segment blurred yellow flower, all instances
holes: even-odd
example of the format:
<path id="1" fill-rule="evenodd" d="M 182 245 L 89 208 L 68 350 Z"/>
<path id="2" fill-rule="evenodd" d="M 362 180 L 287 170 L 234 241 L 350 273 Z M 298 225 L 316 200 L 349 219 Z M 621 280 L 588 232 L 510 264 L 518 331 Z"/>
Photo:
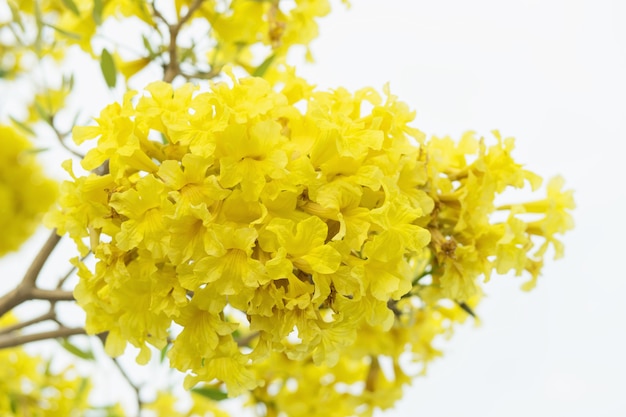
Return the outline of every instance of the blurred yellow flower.
<path id="1" fill-rule="evenodd" d="M 56 199 L 58 190 L 57 183 L 46 177 L 41 167 L 36 160 L 36 150 L 29 141 L 14 128 L 6 125 L 0 125 L 0 229 L 4 233 L 0 243 L 0 255 L 16 250 L 34 232 L 40 221 L 42 216 L 50 207 Z"/>
<path id="2" fill-rule="evenodd" d="M 538 177 L 512 159 L 513 140 L 496 134 L 492 144 L 467 132 L 457 144 L 449 138 L 426 138 L 409 124 L 414 114 L 387 90 L 384 98 L 370 87 L 351 93 L 343 89 L 320 93 L 287 69 L 279 85 L 254 77 L 212 84 L 205 93 L 188 84 L 176 89 L 162 81 L 148 86 L 144 94 L 128 93 L 123 103 L 104 108 L 94 126 L 74 128 L 75 142 L 96 141 L 81 163 L 90 174 L 76 177 L 64 183 L 59 208 L 47 218 L 62 233 L 69 233 L 84 253 L 89 243 L 97 261 L 93 270 L 78 261 L 80 281 L 74 295 L 87 313 L 87 332 L 109 331 L 106 351 L 117 356 L 128 342 L 141 349 L 137 360 L 144 363 L 151 355 L 148 346 L 165 347 L 175 323 L 169 355 L 172 366 L 187 373 L 186 386 L 217 381 L 230 397 L 253 391 L 255 398 L 293 416 L 323 411 L 329 415 L 368 415 L 376 407 L 390 407 L 410 378 L 399 363 L 404 354 L 423 367 L 440 353 L 431 343 L 470 314 L 481 296 L 480 277 L 488 278 L 492 271 L 539 274 L 545 244 L 560 249 L 554 236 L 570 228 L 571 195 L 555 183 L 548 187 L 553 204 L 543 202 L 495 207 L 495 197 L 509 188 L 538 187 Z M 316 399 L 307 389 L 328 395 L 328 407 L 318 402 L 289 403 L 294 396 Z M 359 381 L 364 384 L 356 395 L 337 387 Z M 380 370 L 379 361 L 391 360 L 394 377 Z M 533 211 L 545 214 L 538 224 L 523 216 Z"/>

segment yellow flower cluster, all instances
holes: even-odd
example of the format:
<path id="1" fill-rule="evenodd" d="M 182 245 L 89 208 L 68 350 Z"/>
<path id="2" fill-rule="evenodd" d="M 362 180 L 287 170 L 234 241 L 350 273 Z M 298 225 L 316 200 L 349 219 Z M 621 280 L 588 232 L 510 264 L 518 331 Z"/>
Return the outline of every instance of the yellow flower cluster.
<path id="1" fill-rule="evenodd" d="M 149 23 L 153 22 L 148 6 L 149 2 L 130 0 L 104 0 L 100 1 L 86 0 L 9 0 L 8 4 L 13 11 L 13 22 L 19 22 L 20 27 L 32 19 L 41 19 L 39 23 L 50 27 L 51 31 L 46 31 L 44 37 L 38 36 L 37 47 L 42 46 L 41 42 L 52 45 L 55 51 L 60 51 L 71 45 L 79 45 L 85 52 L 93 53 L 91 41 L 96 33 L 98 27 L 104 21 L 110 18 L 135 17 Z M 41 26 L 37 30 L 42 30 Z"/>
<path id="2" fill-rule="evenodd" d="M 11 75 L 20 70 L 20 59 L 22 52 L 27 53 L 29 48 L 42 51 L 42 56 L 54 54 L 59 61 L 67 46 L 76 45 L 93 57 L 99 57 L 101 53 L 101 42 L 95 49 L 92 40 L 108 28 L 102 24 L 108 20 L 122 21 L 132 17 L 135 24 L 140 22 L 141 32 L 136 36 L 145 36 L 146 50 L 131 58 L 125 49 L 106 42 L 105 47 L 111 52 L 118 70 L 127 78 L 142 70 L 152 61 L 180 60 L 174 66 L 198 67 L 210 74 L 219 73 L 223 65 L 237 65 L 252 74 L 266 71 L 268 67 L 284 60 L 289 49 L 296 45 L 307 46 L 318 34 L 317 19 L 330 13 L 330 0 L 264 1 L 236 0 L 221 1 L 211 0 L 179 0 L 157 3 L 132 0 L 44 0 L 37 2 L 30 0 L 8 0 L 14 17 L 2 26 L 17 25 L 11 31 L 7 30 L 7 36 L 11 37 L 16 28 L 23 28 L 25 22 L 43 31 L 27 48 L 19 48 L 14 43 L 6 47 L 0 42 L 0 74 Z M 195 20 L 204 22 L 202 29 L 206 31 L 201 47 L 194 41 L 185 40 L 191 47 L 179 45 L 180 53 L 174 57 L 169 50 L 167 36 L 173 36 L 170 29 L 180 23 L 175 35 L 193 25 Z M 157 44 L 156 39 L 161 39 L 162 44 Z M 196 32 L 201 26 L 195 25 Z M 37 19 L 42 21 L 34 25 Z M 22 38 L 29 39 L 25 34 Z"/>
<path id="3" fill-rule="evenodd" d="M 108 332 L 106 352 L 119 356 L 128 342 L 141 349 L 137 361 L 146 362 L 150 356 L 149 344 L 161 349 L 173 339 L 169 357 L 172 367 L 189 372 L 185 385 L 222 380 L 230 396 L 254 390 L 255 398 L 273 397 L 273 404 L 292 415 L 314 415 L 311 407 L 326 407 L 319 396 L 306 394 L 306 407 L 289 400 L 311 389 L 323 389 L 327 398 L 352 398 L 344 405 L 358 415 L 369 415 L 375 406 L 390 407 L 409 378 L 398 362 L 404 352 L 421 365 L 439 354 L 431 341 L 463 319 L 481 296 L 476 278 L 491 272 L 528 271 L 536 278 L 548 243 L 561 250 L 554 235 L 570 228 L 571 193 L 562 193 L 558 183 L 551 183 L 548 199 L 539 202 L 495 207 L 494 198 L 508 187 L 523 187 L 525 180 L 536 186 L 540 180 L 511 159 L 512 139 L 499 139 L 491 147 L 467 133 L 457 145 L 450 138 L 425 140 L 422 133 L 408 125 L 415 114 L 387 90 L 384 98 L 370 87 L 351 93 L 342 88 L 322 93 L 289 72 L 280 89 L 257 77 L 214 84 L 205 93 L 188 84 L 176 90 L 162 82 L 150 84 L 143 95 L 128 93 L 123 102 L 106 106 L 94 126 L 74 128 L 76 144 L 98 139 L 81 163 L 88 175 L 76 176 L 69 163 L 65 165 L 74 179 L 63 184 L 60 209 L 47 218 L 50 223 L 74 239 L 83 255 L 92 250 L 97 260 L 93 269 L 75 259 L 81 277 L 74 294 L 86 312 L 88 333 Z M 357 394 L 344 389 L 359 381 L 363 384 Z M 389 361 L 393 378 L 378 363 Z M 491 219 L 494 211 L 503 212 L 502 221 Z M 537 242 L 546 242 L 530 254 Z"/>
<path id="4" fill-rule="evenodd" d="M 228 413 L 218 406 L 217 402 L 213 400 L 195 392 L 191 392 L 191 406 L 185 407 L 181 407 L 180 397 L 170 392 L 158 391 L 154 401 L 145 405 L 145 409 L 152 411 L 155 415 L 163 417 L 231 417 Z"/>
<path id="5" fill-rule="evenodd" d="M 297 0 L 293 2 L 279 1 L 257 1 L 233 0 L 227 2 L 226 11 L 209 1 L 210 5 L 201 9 L 205 18 L 211 23 L 213 35 L 217 42 L 216 46 L 209 54 L 209 61 L 219 66 L 235 63 L 244 67 L 252 74 L 257 66 L 268 59 L 275 60 L 286 56 L 288 49 L 295 45 L 307 46 L 318 34 L 318 26 L 315 19 L 327 15 L 330 11 L 330 0 Z M 262 48 L 266 48 L 264 53 Z"/>
<path id="6" fill-rule="evenodd" d="M 71 366 L 59 372 L 51 370 L 49 362 L 40 357 L 30 355 L 20 347 L 0 349 L 0 412 L 0 416 L 31 416 L 62 417 L 83 416 L 85 411 L 88 407 L 88 396 L 91 388 L 87 379 L 80 377 Z M 5 314 L 0 321 L 0 327 L 9 326 L 18 321 L 10 314 Z"/>
<path id="7" fill-rule="evenodd" d="M 393 306 L 397 315 L 393 327 L 388 331 L 368 326 L 359 329 L 354 344 L 343 349 L 336 365 L 315 365 L 312 358 L 300 361 L 290 360 L 284 353 L 274 353 L 266 360 L 255 367 L 255 373 L 265 383 L 251 392 L 251 403 L 266 404 L 267 416 L 287 415 L 296 417 L 315 416 L 341 417 L 346 416 L 372 416 L 376 408 L 381 409 L 391 408 L 401 398 L 404 385 L 408 385 L 416 374 L 425 372 L 427 363 L 442 353 L 433 346 L 433 340 L 439 335 L 450 336 L 453 324 L 463 322 L 468 315 L 455 305 L 449 308 L 438 306 L 430 308 L 415 308 L 410 299 L 404 298 Z M 409 360 L 412 365 L 407 369 Z"/>
<path id="8" fill-rule="evenodd" d="M 0 124 L 0 229 L 3 235 L 0 241 L 0 256 L 8 252 L 16 250 L 35 230 L 38 225 L 42 215 L 55 201 L 57 194 L 57 183 L 45 177 L 43 172 L 36 160 L 34 151 L 29 141 L 12 127 Z"/>
<path id="9" fill-rule="evenodd" d="M 420 297 L 427 300 L 445 298 L 456 300 L 465 300 L 478 292 L 476 277 L 483 275 L 488 280 L 492 271 L 502 274 L 512 271 L 519 276 L 525 271 L 533 278 L 523 286 L 528 290 L 535 284 L 543 264 L 543 257 L 550 245 L 554 247 L 555 259 L 563 255 L 562 243 L 555 236 L 573 228 L 573 220 L 568 211 L 575 207 L 572 191 L 562 191 L 564 180 L 558 176 L 548 183 L 547 198 L 536 201 L 516 204 L 496 205 L 494 200 L 509 187 L 522 188 L 527 181 L 534 192 L 541 185 L 542 179 L 513 160 L 511 154 L 514 144 L 513 138 L 502 138 L 497 130 L 494 134 L 497 143 L 488 147 L 483 140 L 477 140 L 472 132 L 466 133 L 457 144 L 449 138 L 433 138 L 428 144 L 426 156 L 430 190 L 429 194 L 435 204 L 428 226 L 432 236 L 429 274 L 433 282 L 423 287 L 419 282 L 415 290 L 422 291 Z M 494 221 L 498 217 L 503 220 Z"/>

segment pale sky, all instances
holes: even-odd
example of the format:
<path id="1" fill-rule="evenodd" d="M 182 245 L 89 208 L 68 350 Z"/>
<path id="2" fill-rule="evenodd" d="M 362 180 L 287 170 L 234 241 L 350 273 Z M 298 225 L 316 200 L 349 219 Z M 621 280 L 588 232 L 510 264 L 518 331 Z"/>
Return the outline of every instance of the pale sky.
<path id="1" fill-rule="evenodd" d="M 430 134 L 457 136 L 468 129 L 487 136 L 493 128 L 517 139 L 515 157 L 530 169 L 546 177 L 561 174 L 569 188 L 576 190 L 575 230 L 565 237 L 565 258 L 547 263 L 537 288 L 528 294 L 519 290 L 520 279 L 495 276 L 485 287 L 487 297 L 478 308 L 482 327 L 467 326 L 442 345 L 446 356 L 432 364 L 426 377 L 418 378 L 398 407 L 378 416 L 585 417 L 621 416 L 626 408 L 626 325 L 626 273 L 621 263 L 626 245 L 620 240 L 626 229 L 622 213 L 626 198 L 621 162 L 626 136 L 626 4 L 620 0 L 488 0 L 400 1 L 353 0 L 349 12 L 338 6 L 322 25 L 321 36 L 313 45 L 317 65 L 304 68 L 299 72 L 322 87 L 345 86 L 353 88 L 390 82 L 392 91 L 418 112 L 415 126 Z"/>
<path id="2" fill-rule="evenodd" d="M 549 259 L 536 289 L 527 294 L 520 290 L 521 279 L 494 276 L 485 288 L 487 296 L 477 311 L 482 320 L 481 327 L 465 326 L 441 346 L 446 354 L 430 366 L 427 376 L 417 379 L 397 408 L 377 416 L 582 417 L 614 417 L 626 411 L 626 325 L 626 274 L 621 264 L 626 246 L 619 240 L 626 230 L 621 211 L 626 204 L 621 161 L 626 135 L 626 8 L 624 0 L 403 0 L 353 0 L 350 11 L 335 1 L 332 14 L 321 22 L 321 36 L 311 45 L 317 64 L 300 67 L 299 73 L 322 88 L 375 86 L 379 90 L 389 81 L 392 92 L 418 112 L 414 125 L 428 134 L 458 136 L 467 129 L 487 136 L 492 129 L 517 138 L 516 159 L 546 178 L 559 174 L 565 178 L 567 187 L 574 189 L 578 207 L 574 213 L 576 229 L 565 237 L 565 258 L 554 262 Z M 4 274 L 17 276 L 25 256 L 30 256 L 39 245 L 30 243 L 23 252 L 0 262 Z"/>

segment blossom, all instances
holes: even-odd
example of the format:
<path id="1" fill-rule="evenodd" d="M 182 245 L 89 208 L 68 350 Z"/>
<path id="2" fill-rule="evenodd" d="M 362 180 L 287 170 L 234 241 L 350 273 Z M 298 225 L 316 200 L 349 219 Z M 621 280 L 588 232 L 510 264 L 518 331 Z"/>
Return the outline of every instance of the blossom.
<path id="1" fill-rule="evenodd" d="M 0 415 L 9 416 L 44 415 L 52 417 L 66 417 L 82 416 L 91 407 L 87 401 L 92 386 L 87 379 L 78 375 L 75 368 L 70 366 L 55 371 L 50 365 L 50 361 L 42 357 L 29 354 L 21 347 L 0 349 L 0 393 Z M 9 313 L 0 318 L 0 329 L 17 323 L 16 317 Z"/>
<path id="2" fill-rule="evenodd" d="M 87 239 L 96 261 L 93 269 L 78 261 L 80 281 L 74 295 L 87 313 L 88 333 L 108 331 L 107 352 L 118 355 L 128 342 L 140 349 L 138 362 L 149 358 L 149 344 L 161 348 L 171 341 L 170 365 L 187 373 L 186 386 L 216 382 L 231 396 L 249 392 L 291 415 L 308 415 L 312 410 L 338 414 L 321 404 L 290 404 L 290 399 L 313 388 L 333 402 L 345 401 L 344 414 L 366 415 L 375 407 L 389 407 L 410 379 L 398 359 L 406 353 L 422 366 L 440 354 L 431 343 L 469 315 L 461 306 L 475 306 L 482 292 L 480 278 L 488 279 L 492 271 L 539 274 L 545 244 L 569 228 L 570 195 L 554 182 L 548 191 L 555 204 L 544 202 L 496 206 L 493 199 L 510 188 L 537 186 L 537 177 L 512 159 L 513 140 L 496 135 L 491 143 L 468 132 L 457 144 L 449 138 L 426 138 L 409 124 L 414 114 L 386 89 L 385 99 L 370 87 L 351 93 L 344 89 L 321 93 L 288 70 L 279 84 L 252 77 L 211 84 L 206 92 L 187 84 L 177 89 L 163 82 L 150 84 L 143 93 L 129 93 L 122 104 L 111 104 L 95 119 L 96 125 L 74 129 L 74 140 L 94 144 L 81 164 L 89 171 L 108 161 L 109 172 L 93 171 L 64 183 L 59 207 L 50 217 L 50 223 L 71 236 L 84 252 Z M 336 387 L 361 381 L 365 388 L 357 395 L 347 394 Z M 381 374 L 378 360 L 391 359 L 396 377 Z M 530 212 L 546 215 L 539 222 L 523 217 Z M 289 387 L 289 375 L 301 378 L 296 388 Z"/>
<path id="3" fill-rule="evenodd" d="M 36 151 L 28 140 L 12 127 L 0 124 L 0 228 L 3 234 L 0 244 L 0 255 L 16 250 L 35 230 L 42 216 L 53 203 L 57 195 L 57 183 L 47 178 L 35 157 Z"/>

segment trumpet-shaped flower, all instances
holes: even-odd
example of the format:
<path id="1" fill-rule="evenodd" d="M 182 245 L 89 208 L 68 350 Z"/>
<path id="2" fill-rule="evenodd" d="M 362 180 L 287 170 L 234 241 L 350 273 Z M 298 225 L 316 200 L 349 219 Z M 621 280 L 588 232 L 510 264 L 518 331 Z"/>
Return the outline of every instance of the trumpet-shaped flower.
<path id="1" fill-rule="evenodd" d="M 84 253 L 88 237 L 96 260 L 94 269 L 78 261 L 80 281 L 74 295 L 87 313 L 87 332 L 108 332 L 107 352 L 119 355 L 128 342 L 140 349 L 139 362 L 149 358 L 148 344 L 161 348 L 168 343 L 167 331 L 174 322 L 180 330 L 171 334 L 170 365 L 187 373 L 187 387 L 200 382 L 222 384 L 231 396 L 252 390 L 256 398 L 281 407 L 278 411 L 297 416 L 322 410 L 329 415 L 366 415 L 375 407 L 389 407 L 409 378 L 398 362 L 406 353 L 423 366 L 440 353 L 431 342 L 467 316 L 467 312 L 450 300 L 472 309 L 481 291 L 480 277 L 489 278 L 491 272 L 529 272 L 534 280 L 539 275 L 546 244 L 559 248 L 555 235 L 570 228 L 571 195 L 557 183 L 549 184 L 549 200 L 495 207 L 494 199 L 509 187 L 536 186 L 537 178 L 511 159 L 513 141 L 496 136 L 495 145 L 467 133 L 458 144 L 448 138 L 425 140 L 424 135 L 409 125 L 414 113 L 387 90 L 385 99 L 369 87 L 352 94 L 344 89 L 321 93 L 288 71 L 281 86 L 259 78 L 231 79 L 232 83 L 213 83 L 208 91 L 198 94 L 192 85 L 176 89 L 165 83 L 151 84 L 135 105 L 128 95 L 122 105 L 112 105 L 103 110 L 95 127 L 75 128 L 77 142 L 96 141 L 82 165 L 91 170 L 108 161 L 110 173 L 100 170 L 64 183 L 59 208 L 49 216 L 49 223 L 72 236 Z M 343 409 L 289 404 L 296 393 L 306 394 L 309 385 L 330 400 L 343 403 Z M 380 373 L 379 357 L 389 357 L 394 368 L 394 379 Z M 361 381 L 364 388 L 357 394 L 341 393 L 339 386 Z M 231 35 L 228 19 L 220 22 L 225 44 Z M 286 375 L 297 375 L 303 383 L 294 388 Z M 540 213 L 539 220 L 527 220 L 528 213 Z M 268 2 L 250 8 L 272 8 Z"/>

